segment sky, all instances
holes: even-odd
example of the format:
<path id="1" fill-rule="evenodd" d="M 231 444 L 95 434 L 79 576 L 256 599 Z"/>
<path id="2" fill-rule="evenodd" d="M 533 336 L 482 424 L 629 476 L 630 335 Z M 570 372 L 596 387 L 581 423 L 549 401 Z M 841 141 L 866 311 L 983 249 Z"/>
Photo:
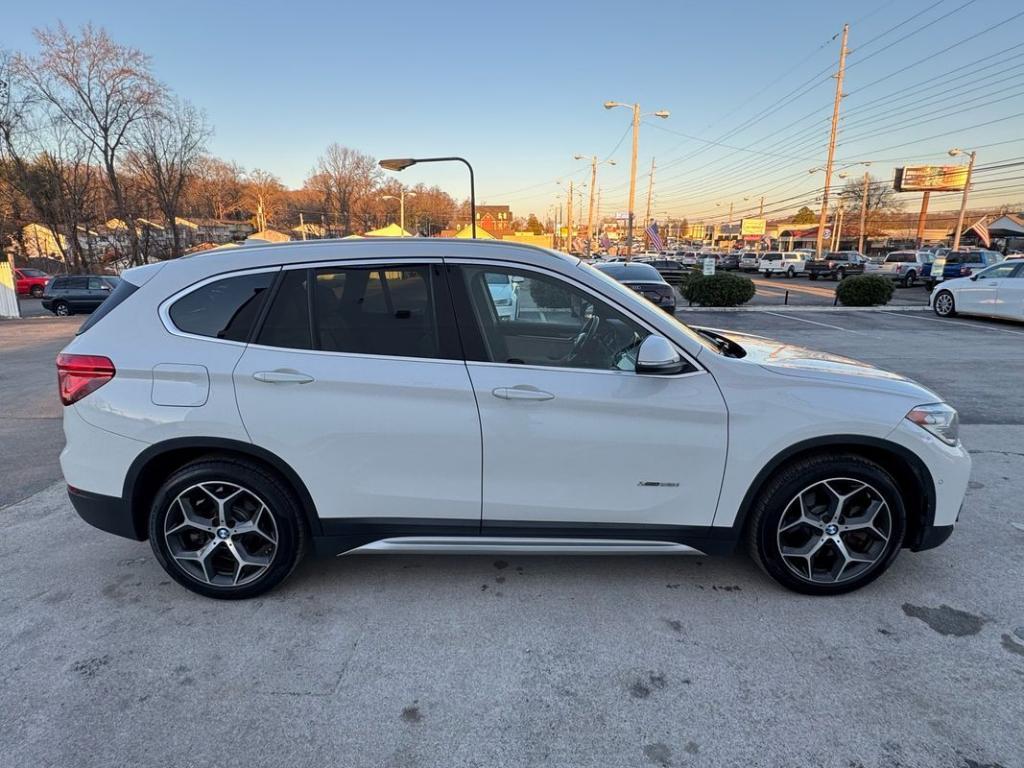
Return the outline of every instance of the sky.
<path id="1" fill-rule="evenodd" d="M 1024 156 L 1024 9 L 1007 0 L 866 0 L 862 3 L 725 0 L 714 2 L 545 3 L 271 2 L 45 2 L 9 4 L 4 13 L 0 47 L 34 52 L 33 29 L 63 22 L 71 28 L 90 21 L 105 28 L 116 41 L 145 50 L 159 79 L 204 110 L 215 130 L 209 149 L 220 157 L 277 174 L 287 186 L 300 186 L 325 146 L 335 141 L 377 157 L 463 155 L 476 169 L 478 203 L 509 204 L 516 215 L 546 214 L 566 199 L 566 185 L 590 182 L 590 162 L 573 160 L 577 154 L 615 160 L 598 171 L 602 215 L 626 210 L 630 160 L 629 110 L 602 108 L 606 100 L 640 104 L 645 113 L 669 109 L 669 119 L 646 117 L 641 128 L 636 209 L 643 216 L 652 157 L 655 163 L 652 213 L 724 222 L 732 203 L 735 217 L 753 214 L 763 194 L 769 214 L 813 202 L 822 175 L 806 171 L 824 164 L 842 25 L 851 24 L 837 158 L 839 165 L 868 160 L 874 177 L 891 178 L 895 164 L 961 162 L 945 155 L 950 146 L 977 148 L 979 168 Z M 977 200 L 1024 200 L 1024 172 L 1011 167 L 978 172 Z M 406 184 L 438 184 L 460 199 L 468 195 L 462 166 L 434 164 L 411 167 L 399 176 Z M 933 208 L 956 207 L 949 194 L 933 196 Z M 851 165 L 843 172 L 859 178 L 865 166 Z"/>

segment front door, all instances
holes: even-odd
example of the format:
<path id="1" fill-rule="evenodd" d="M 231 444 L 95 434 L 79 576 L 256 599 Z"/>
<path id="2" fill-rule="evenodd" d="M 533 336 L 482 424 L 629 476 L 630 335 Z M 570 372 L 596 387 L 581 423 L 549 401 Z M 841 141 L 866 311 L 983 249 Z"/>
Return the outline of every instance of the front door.
<path id="1" fill-rule="evenodd" d="M 1013 271 L 1007 270 L 1007 275 L 999 280 L 999 284 L 997 296 L 997 309 L 1000 316 L 1018 320 L 1024 320 L 1024 261 L 1017 260 L 1005 263 L 1014 267 Z"/>
<path id="2" fill-rule="evenodd" d="M 958 291 L 957 308 L 965 312 L 996 315 L 1002 314 L 999 304 L 999 289 L 1005 278 L 1015 271 L 1016 266 L 1012 262 L 1001 264 L 980 272 L 972 279 L 967 280 L 965 286 Z"/>
<path id="3" fill-rule="evenodd" d="M 639 344 L 650 332 L 644 325 L 577 285 L 545 272 L 508 267 L 478 265 L 465 262 L 449 271 L 470 372 L 479 407 L 483 438 L 483 532 L 493 532 L 561 530 L 560 535 L 608 535 L 645 526 L 711 526 L 725 465 L 727 425 L 725 404 L 712 377 L 693 363 L 683 374 L 670 376 L 638 375 L 634 370 Z M 506 277 L 517 284 L 518 312 L 515 320 L 503 317 L 486 286 Z"/>
<path id="4" fill-rule="evenodd" d="M 344 519 L 345 526 L 387 524 L 396 536 L 401 521 L 412 521 L 405 533 L 448 523 L 475 535 L 480 525 L 481 440 L 475 399 L 459 348 L 446 283 L 437 264 L 347 264 L 313 269 L 299 268 L 283 272 L 269 311 L 255 342 L 247 347 L 233 373 L 241 417 L 254 443 L 271 451 L 290 465 L 305 482 L 322 520 Z"/>

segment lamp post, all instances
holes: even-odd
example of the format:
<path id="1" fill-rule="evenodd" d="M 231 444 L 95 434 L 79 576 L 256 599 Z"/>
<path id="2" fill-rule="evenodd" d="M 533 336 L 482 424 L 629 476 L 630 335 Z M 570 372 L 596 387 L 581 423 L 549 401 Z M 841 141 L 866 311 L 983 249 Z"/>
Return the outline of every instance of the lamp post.
<path id="1" fill-rule="evenodd" d="M 388 194 L 382 196 L 382 200 L 400 200 L 400 227 L 403 233 L 402 236 L 405 236 L 405 206 L 404 201 L 407 194 L 410 196 L 415 196 L 416 192 L 406 192 L 404 188 L 400 190 L 400 194 L 398 197 Z"/>
<path id="2" fill-rule="evenodd" d="M 666 110 L 661 110 L 651 113 L 641 114 L 640 104 L 628 104 L 612 101 L 608 101 L 604 103 L 605 110 L 617 107 L 632 109 L 632 148 L 630 181 L 628 206 L 627 251 L 626 256 L 628 261 L 632 253 L 634 218 L 635 191 L 636 185 L 639 126 L 641 118 L 645 116 L 655 116 L 665 120 L 670 116 L 670 112 Z"/>
<path id="3" fill-rule="evenodd" d="M 466 166 L 469 172 L 470 184 L 471 224 L 472 239 L 476 239 L 476 216 L 474 172 L 472 166 L 466 159 L 457 156 L 416 158 L 396 158 L 379 160 L 379 166 L 387 170 L 400 171 L 418 163 L 441 162 L 461 162 Z"/>
<path id="4" fill-rule="evenodd" d="M 976 157 L 976 151 L 969 151 L 969 161 L 965 183 L 952 247 L 954 251 L 959 249 L 970 184 Z M 964 154 L 964 150 L 957 148 L 952 148 L 948 153 L 951 157 L 955 157 Z"/>

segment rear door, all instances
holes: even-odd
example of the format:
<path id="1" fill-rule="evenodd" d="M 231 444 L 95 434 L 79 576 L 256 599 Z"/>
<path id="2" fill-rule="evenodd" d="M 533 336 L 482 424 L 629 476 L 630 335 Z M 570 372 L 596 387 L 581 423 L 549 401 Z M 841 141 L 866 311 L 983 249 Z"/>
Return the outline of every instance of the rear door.
<path id="1" fill-rule="evenodd" d="M 328 533 L 337 525 L 345 532 L 386 527 L 391 534 L 435 532 L 444 524 L 475 534 L 479 529 L 481 454 L 480 426 L 473 390 L 460 352 L 449 295 L 438 259 L 414 262 L 352 262 L 285 269 L 256 340 L 247 347 L 234 372 L 239 410 L 252 440 L 287 462 L 305 482 Z"/>
<path id="2" fill-rule="evenodd" d="M 91 297 L 89 290 L 89 278 L 74 276 L 66 278 L 64 284 L 61 298 L 67 302 L 73 311 L 90 310 L 94 308 L 92 304 Z"/>
<path id="3" fill-rule="evenodd" d="M 643 323 L 564 277 L 538 269 L 479 263 L 450 259 L 452 284 L 469 370 L 480 411 L 483 440 L 483 533 L 519 531 L 542 535 L 545 530 L 580 536 L 623 531 L 659 538 L 652 526 L 708 526 L 712 522 L 725 464 L 727 426 L 725 403 L 712 377 L 694 363 L 682 374 L 671 376 L 638 375 L 634 370 L 637 348 L 650 331 Z M 521 313 L 533 313 L 531 326 L 502 321 L 486 287 L 493 274 L 513 276 L 520 288 Z"/>
<path id="4" fill-rule="evenodd" d="M 979 272 L 971 278 L 965 278 L 958 292 L 957 301 L 958 308 L 966 312 L 975 312 L 981 314 L 1001 315 L 1000 298 L 999 294 L 1002 284 L 1006 282 L 1006 278 L 1015 272 L 1017 265 L 1009 264 L 1004 264 Z"/>

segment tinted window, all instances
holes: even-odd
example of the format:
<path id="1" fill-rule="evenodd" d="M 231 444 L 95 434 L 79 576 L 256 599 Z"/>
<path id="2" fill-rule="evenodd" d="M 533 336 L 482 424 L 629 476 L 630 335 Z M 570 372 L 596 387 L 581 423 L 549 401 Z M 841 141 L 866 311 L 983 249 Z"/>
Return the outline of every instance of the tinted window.
<path id="1" fill-rule="evenodd" d="M 539 366 L 607 370 L 634 371 L 639 345 L 649 333 L 605 302 L 561 280 L 529 272 L 493 267 L 466 267 L 462 268 L 465 287 L 469 295 L 471 318 L 462 318 L 463 322 L 476 324 L 482 335 L 485 361 Z M 515 290 L 510 306 L 501 304 L 489 287 L 494 275 L 511 276 Z"/>
<path id="2" fill-rule="evenodd" d="M 20 270 L 24 277 L 43 278 L 47 277 L 47 274 L 41 270 L 28 268 Z"/>
<path id="3" fill-rule="evenodd" d="M 309 274 L 308 270 L 298 269 L 285 272 L 260 332 L 258 343 L 262 345 L 300 349 L 312 349 L 307 279 Z"/>
<path id="4" fill-rule="evenodd" d="M 316 270 L 314 274 L 314 338 L 318 349 L 337 352 L 428 358 L 440 357 L 440 340 L 434 312 L 434 295 L 430 267 L 425 265 L 403 266 L 376 268 L 329 268 Z"/>
<path id="5" fill-rule="evenodd" d="M 110 285 L 100 278 L 88 278 L 88 290 L 101 290 L 110 287 Z"/>
<path id="6" fill-rule="evenodd" d="M 63 289 L 72 290 L 83 290 L 87 289 L 88 283 L 88 279 L 84 277 L 70 277 L 68 278 L 64 278 L 62 284 L 55 286 Z"/>
<path id="7" fill-rule="evenodd" d="M 171 307 L 169 313 L 172 322 L 181 331 L 202 336 L 235 341 L 247 341 L 254 322 L 262 306 L 266 293 L 274 278 L 275 272 L 264 272 L 221 279 L 198 288 L 175 302 Z"/>

